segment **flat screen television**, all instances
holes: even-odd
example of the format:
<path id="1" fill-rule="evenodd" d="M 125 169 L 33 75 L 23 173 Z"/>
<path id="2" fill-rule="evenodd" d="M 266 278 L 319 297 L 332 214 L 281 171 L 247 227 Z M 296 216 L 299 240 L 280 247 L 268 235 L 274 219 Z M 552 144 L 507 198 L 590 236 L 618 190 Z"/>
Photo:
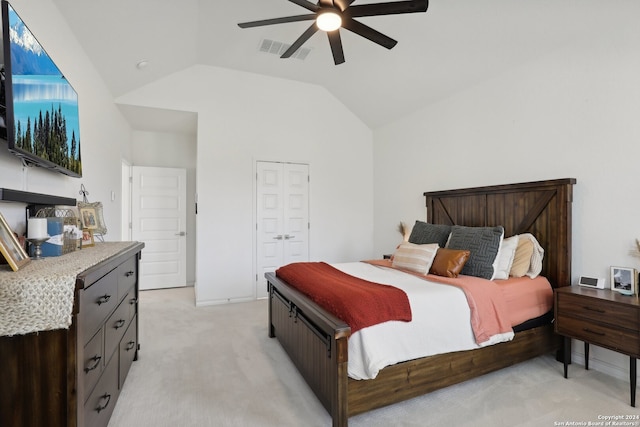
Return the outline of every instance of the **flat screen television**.
<path id="1" fill-rule="evenodd" d="M 82 177 L 82 169 L 80 142 L 78 96 L 76 92 L 10 4 L 6 0 L 1 1 L 2 28 L 2 53 L 0 75 L 2 86 L 0 90 L 0 138 L 5 139 L 10 152 L 23 159 L 25 163 L 52 169 L 73 177 Z"/>

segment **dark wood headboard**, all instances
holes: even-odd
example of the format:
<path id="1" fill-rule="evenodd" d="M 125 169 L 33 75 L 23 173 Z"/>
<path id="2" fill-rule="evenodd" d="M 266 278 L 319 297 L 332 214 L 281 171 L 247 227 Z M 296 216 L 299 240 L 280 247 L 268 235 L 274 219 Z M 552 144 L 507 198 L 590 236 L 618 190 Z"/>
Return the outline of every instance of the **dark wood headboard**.
<path id="1" fill-rule="evenodd" d="M 427 212 L 427 223 L 472 226 L 493 226 L 502 225 L 505 230 L 505 237 L 523 233 L 530 233 L 535 236 L 545 251 L 542 274 L 548 278 L 554 288 L 571 285 L 571 232 L 573 189 L 576 179 L 562 179 L 451 190 L 447 191 L 425 192 Z"/>

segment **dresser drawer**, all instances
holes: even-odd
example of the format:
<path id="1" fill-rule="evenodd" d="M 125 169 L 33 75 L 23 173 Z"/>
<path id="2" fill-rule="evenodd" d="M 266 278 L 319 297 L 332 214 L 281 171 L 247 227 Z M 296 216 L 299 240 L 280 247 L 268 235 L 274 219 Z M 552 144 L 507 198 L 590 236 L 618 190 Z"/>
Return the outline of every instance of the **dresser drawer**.
<path id="1" fill-rule="evenodd" d="M 556 320 L 556 327 L 559 334 L 564 335 L 626 354 L 640 357 L 640 338 L 638 334 L 625 329 L 614 329 L 607 325 L 597 322 L 588 321 L 567 316 L 560 314 Z"/>
<path id="2" fill-rule="evenodd" d="M 115 312 L 111 315 L 105 324 L 105 357 L 109 359 L 117 347 L 131 321 L 129 313 L 130 313 L 130 305 L 128 301 L 124 300 L 118 307 Z"/>
<path id="3" fill-rule="evenodd" d="M 137 348 L 137 331 L 135 318 L 131 323 L 121 342 L 120 341 L 119 354 L 120 357 L 119 386 L 121 390 L 131 365 L 135 357 Z"/>
<path id="4" fill-rule="evenodd" d="M 118 294 L 121 299 L 135 284 L 137 277 L 137 259 L 134 257 L 126 261 L 118 267 L 117 271 L 118 277 Z"/>
<path id="5" fill-rule="evenodd" d="M 136 296 L 134 289 L 133 290 L 132 288 L 123 301 L 123 303 L 124 303 L 128 304 L 129 308 L 129 318 L 132 319 L 134 318 L 138 311 L 138 299 Z"/>
<path id="6" fill-rule="evenodd" d="M 563 315 L 581 317 L 579 318 L 600 322 L 614 326 L 616 328 L 626 328 L 632 331 L 638 331 L 640 327 L 638 323 L 639 317 L 639 312 L 638 308 L 596 298 L 591 298 L 580 295 L 564 293 L 558 293 L 558 309 Z"/>
<path id="7" fill-rule="evenodd" d="M 86 339 L 93 337 L 95 333 L 101 326 L 109 315 L 118 304 L 118 299 L 117 295 L 118 289 L 118 278 L 115 269 L 90 286 L 80 292 L 79 323 L 82 329 L 82 336 Z"/>
<path id="8" fill-rule="evenodd" d="M 82 368 L 83 368 L 79 375 L 84 383 L 84 388 L 85 398 L 88 396 L 99 379 L 104 367 L 104 353 L 103 348 L 104 340 L 103 329 L 101 328 L 90 340 L 84 348 L 83 352 L 84 358 Z M 80 399 L 83 403 L 85 399 Z"/>
<path id="9" fill-rule="evenodd" d="M 116 403 L 119 394 L 118 381 L 118 355 L 116 354 L 111 359 L 107 365 L 97 385 L 84 404 L 84 415 L 85 421 L 84 425 L 88 427 L 105 427 L 108 423 Z"/>

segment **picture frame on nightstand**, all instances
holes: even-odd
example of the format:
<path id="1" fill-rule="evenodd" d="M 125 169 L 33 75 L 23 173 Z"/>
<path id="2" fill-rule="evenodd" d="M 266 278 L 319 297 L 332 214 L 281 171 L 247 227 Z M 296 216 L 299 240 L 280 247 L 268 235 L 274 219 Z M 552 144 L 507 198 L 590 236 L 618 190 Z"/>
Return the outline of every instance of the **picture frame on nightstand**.
<path id="1" fill-rule="evenodd" d="M 637 281 L 637 271 L 633 268 L 611 266 L 611 289 L 625 295 L 633 295 L 637 293 L 638 286 Z"/>

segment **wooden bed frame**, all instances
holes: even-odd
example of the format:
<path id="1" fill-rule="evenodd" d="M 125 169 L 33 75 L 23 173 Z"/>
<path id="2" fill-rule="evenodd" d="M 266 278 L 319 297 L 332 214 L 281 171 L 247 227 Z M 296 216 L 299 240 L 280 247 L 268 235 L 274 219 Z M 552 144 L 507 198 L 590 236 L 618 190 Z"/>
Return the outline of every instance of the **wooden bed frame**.
<path id="1" fill-rule="evenodd" d="M 474 350 L 436 355 L 400 363 L 384 368 L 374 380 L 352 380 L 347 374 L 349 325 L 321 308 L 271 273 L 266 273 L 269 295 L 269 336 L 277 338 L 303 377 L 333 418 L 333 427 L 348 426 L 348 417 L 411 398 L 454 384 L 560 349 L 560 341 L 550 324 L 516 333 L 512 341 Z M 505 237 L 528 232 L 533 234 L 545 250 L 543 272 L 554 288 L 571 285 L 571 217 L 572 189 L 577 180 L 568 178 L 555 180 L 472 188 L 424 193 L 427 209 L 427 222 L 473 226 L 505 226 Z"/>

